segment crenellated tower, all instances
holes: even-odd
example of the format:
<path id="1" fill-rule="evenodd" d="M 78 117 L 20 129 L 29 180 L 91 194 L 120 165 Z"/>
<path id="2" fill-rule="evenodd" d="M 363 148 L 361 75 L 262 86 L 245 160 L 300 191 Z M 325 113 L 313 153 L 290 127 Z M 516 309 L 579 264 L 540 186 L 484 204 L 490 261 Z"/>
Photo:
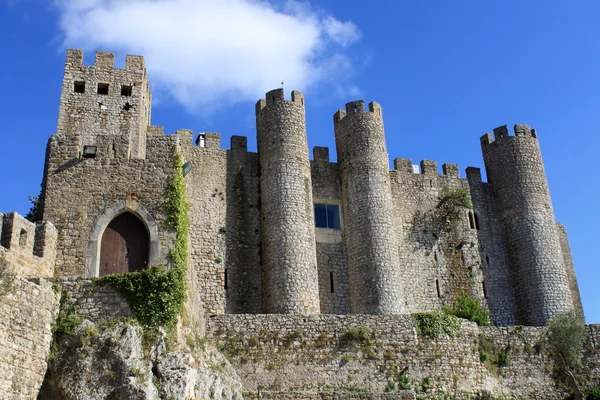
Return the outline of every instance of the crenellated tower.
<path id="1" fill-rule="evenodd" d="M 492 186 L 501 226 L 507 264 L 511 273 L 511 279 L 515 295 L 519 322 L 526 325 L 542 326 L 546 324 L 553 316 L 573 308 L 569 286 L 569 282 L 566 272 L 543 163 L 536 132 L 527 125 L 514 125 L 514 136 L 509 136 L 508 129 L 504 126 L 494 129 L 494 139 L 489 133 L 481 137 L 481 144 L 488 180 Z"/>
<path id="2" fill-rule="evenodd" d="M 354 314 L 401 314 L 404 310 L 404 302 L 399 263 L 398 243 L 394 223 L 394 211 L 381 107 L 375 102 L 369 103 L 369 111 L 364 110 L 364 101 L 356 101 L 346 104 L 346 111 L 339 110 L 334 116 L 335 135 L 338 160 L 341 169 L 342 191 L 342 204 L 344 228 L 344 239 L 350 288 L 351 309 Z"/>
<path id="3" fill-rule="evenodd" d="M 100 149 L 124 158 L 145 158 L 147 128 L 150 124 L 151 96 L 143 57 L 126 55 L 125 69 L 114 68 L 114 53 L 96 52 L 94 66 L 83 65 L 83 54 L 82 50 L 68 49 L 67 54 L 62 89 L 57 132 L 58 139 L 69 144 L 69 158 L 78 157 L 83 151 L 83 146 L 98 146 L 97 136 L 112 136 L 108 149 Z"/>
<path id="4" fill-rule="evenodd" d="M 265 313 L 316 314 L 320 310 L 311 175 L 306 129 L 304 98 L 301 93 L 293 90 L 291 101 L 285 100 L 283 88 L 266 93 L 266 100 L 260 100 L 256 106 L 257 137 L 260 167 L 261 222 L 263 283 L 263 300 Z"/>

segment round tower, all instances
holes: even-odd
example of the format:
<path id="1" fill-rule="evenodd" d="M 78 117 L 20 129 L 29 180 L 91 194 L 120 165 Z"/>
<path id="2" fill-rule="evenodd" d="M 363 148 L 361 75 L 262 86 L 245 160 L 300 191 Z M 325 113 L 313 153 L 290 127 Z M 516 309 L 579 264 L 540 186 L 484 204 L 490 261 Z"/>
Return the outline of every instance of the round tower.
<path id="1" fill-rule="evenodd" d="M 350 287 L 351 311 L 356 314 L 399 314 L 404 312 L 404 301 L 399 263 L 398 243 L 393 219 L 394 211 L 391 189 L 390 176 L 381 107 L 375 102 L 369 103 L 369 110 L 365 112 L 363 100 L 346 104 L 346 111 L 339 110 L 334 116 L 334 120 L 337 154 L 341 172 L 344 239 Z"/>
<path id="2" fill-rule="evenodd" d="M 261 218 L 263 285 L 263 300 L 265 313 L 314 314 L 320 312 L 311 175 L 306 129 L 304 99 L 301 93 L 293 91 L 291 101 L 284 100 L 283 88 L 266 93 L 266 100 L 260 100 L 256 106 L 257 136 L 260 168 Z"/>
<path id="3" fill-rule="evenodd" d="M 489 133 L 481 137 L 481 144 L 488 180 L 492 186 L 501 226 L 506 258 L 511 275 L 517 306 L 517 318 L 522 324 L 537 326 L 545 325 L 552 317 L 573 308 L 567 275 L 565 269 L 545 172 L 536 133 L 527 125 L 514 125 L 515 136 L 509 136 L 507 126 L 494 129 L 495 142 Z"/>

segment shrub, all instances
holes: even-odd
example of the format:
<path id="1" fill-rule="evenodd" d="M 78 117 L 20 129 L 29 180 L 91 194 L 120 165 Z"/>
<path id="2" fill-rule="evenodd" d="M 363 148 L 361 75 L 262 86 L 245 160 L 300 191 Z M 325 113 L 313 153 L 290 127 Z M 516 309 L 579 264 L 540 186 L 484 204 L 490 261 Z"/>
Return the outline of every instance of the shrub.
<path id="1" fill-rule="evenodd" d="M 365 329 L 366 328 L 354 328 L 349 330 L 348 330 L 345 335 L 345 339 L 348 341 L 353 342 L 361 342 L 368 341 L 368 335 Z"/>
<path id="2" fill-rule="evenodd" d="M 446 334 L 453 337 L 459 335 L 461 324 L 461 320 L 452 315 L 441 314 L 434 312 L 428 312 L 426 313 L 414 313 L 411 315 L 412 321 L 418 333 L 433 338 L 437 338 L 442 334 Z"/>
<path id="3" fill-rule="evenodd" d="M 489 312 L 486 308 L 482 306 L 479 300 L 472 296 L 469 295 L 465 296 L 457 296 L 456 301 L 456 307 L 441 306 L 444 313 L 475 322 L 478 326 L 485 326 L 490 325 Z"/>

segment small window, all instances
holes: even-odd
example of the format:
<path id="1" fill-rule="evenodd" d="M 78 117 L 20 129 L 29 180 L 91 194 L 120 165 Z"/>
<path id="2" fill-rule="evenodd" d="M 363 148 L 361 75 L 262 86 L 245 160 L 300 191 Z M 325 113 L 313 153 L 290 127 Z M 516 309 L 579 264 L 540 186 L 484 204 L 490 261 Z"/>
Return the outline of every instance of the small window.
<path id="1" fill-rule="evenodd" d="M 440 289 L 439 280 L 436 279 L 435 283 L 436 285 L 436 290 L 438 299 L 439 298 L 441 298 L 441 293 Z"/>
<path id="2" fill-rule="evenodd" d="M 132 94 L 132 86 L 126 85 L 122 85 L 121 88 L 121 95 L 124 96 L 131 96 Z"/>
<path id="3" fill-rule="evenodd" d="M 475 229 L 475 221 L 473 213 L 470 211 L 469 210 L 468 215 L 469 225 L 471 229 Z"/>
<path id="4" fill-rule="evenodd" d="M 97 93 L 103 95 L 108 95 L 109 91 L 109 85 L 104 83 L 99 83 L 98 82 Z"/>
<path id="5" fill-rule="evenodd" d="M 79 93 L 85 93 L 85 82 L 83 81 L 75 81 L 74 84 L 74 92 Z"/>
<path id="6" fill-rule="evenodd" d="M 27 244 L 27 232 L 25 229 L 21 229 L 19 237 L 19 246 L 21 247 L 25 247 Z"/>
<path id="7" fill-rule="evenodd" d="M 340 221 L 339 210 L 339 205 L 323 204 L 314 204 L 315 218 L 315 226 L 318 228 L 341 229 Z"/>
<path id="8" fill-rule="evenodd" d="M 333 272 L 330 272 L 330 292 L 333 293 L 334 293 L 334 277 Z"/>
<path id="9" fill-rule="evenodd" d="M 478 230 L 480 229 L 480 225 L 478 215 L 478 213 L 476 212 L 473 213 L 474 219 L 474 224 L 476 229 Z"/>

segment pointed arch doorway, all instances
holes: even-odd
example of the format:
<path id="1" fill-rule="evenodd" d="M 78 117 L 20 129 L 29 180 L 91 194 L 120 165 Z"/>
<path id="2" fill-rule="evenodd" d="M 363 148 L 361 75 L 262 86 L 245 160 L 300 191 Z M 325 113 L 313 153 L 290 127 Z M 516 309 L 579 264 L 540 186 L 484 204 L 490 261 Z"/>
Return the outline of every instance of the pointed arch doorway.
<path id="1" fill-rule="evenodd" d="M 143 222 L 135 215 L 129 212 L 125 212 L 115 217 L 107 226 L 102 236 L 100 251 L 100 255 L 99 276 L 120 273 L 125 273 L 139 271 L 147 267 L 149 262 L 149 253 L 150 243 L 148 230 Z"/>

